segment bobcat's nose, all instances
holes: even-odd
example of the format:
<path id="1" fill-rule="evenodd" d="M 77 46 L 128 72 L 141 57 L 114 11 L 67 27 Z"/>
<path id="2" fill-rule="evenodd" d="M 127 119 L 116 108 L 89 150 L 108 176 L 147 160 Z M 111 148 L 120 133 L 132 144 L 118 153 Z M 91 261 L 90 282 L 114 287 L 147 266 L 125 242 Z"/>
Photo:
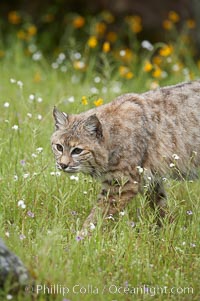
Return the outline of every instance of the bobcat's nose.
<path id="1" fill-rule="evenodd" d="M 64 171 L 68 166 L 68 165 L 62 163 L 59 164 L 60 166 Z"/>

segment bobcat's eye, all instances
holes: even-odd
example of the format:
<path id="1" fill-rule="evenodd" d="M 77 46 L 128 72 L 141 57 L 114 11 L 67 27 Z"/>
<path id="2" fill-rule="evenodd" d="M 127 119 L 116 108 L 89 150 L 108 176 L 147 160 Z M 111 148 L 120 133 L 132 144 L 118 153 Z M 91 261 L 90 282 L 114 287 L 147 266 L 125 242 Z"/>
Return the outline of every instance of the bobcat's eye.
<path id="1" fill-rule="evenodd" d="M 76 155 L 80 154 L 83 150 L 83 149 L 76 147 L 78 148 L 74 148 L 71 153 L 72 155 Z"/>
<path id="2" fill-rule="evenodd" d="M 59 152 L 63 152 L 63 146 L 59 144 L 56 144 L 56 147 Z"/>

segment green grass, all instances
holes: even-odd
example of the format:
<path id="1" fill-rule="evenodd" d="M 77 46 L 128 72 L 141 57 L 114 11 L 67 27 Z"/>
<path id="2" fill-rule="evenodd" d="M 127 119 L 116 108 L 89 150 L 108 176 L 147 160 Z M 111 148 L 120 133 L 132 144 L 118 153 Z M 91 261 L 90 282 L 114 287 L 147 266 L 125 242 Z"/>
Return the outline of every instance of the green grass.
<path id="1" fill-rule="evenodd" d="M 38 290 L 42 287 L 36 296 L 36 300 L 89 300 L 107 301 L 116 300 L 179 300 L 183 301 L 199 300 L 200 296 L 200 263 L 199 254 L 200 220 L 198 213 L 200 208 L 200 182 L 181 182 L 167 181 L 166 185 L 168 190 L 170 211 L 178 216 L 172 225 L 165 221 L 161 229 L 157 229 L 153 223 L 154 214 L 145 202 L 144 196 L 139 195 L 127 208 L 124 215 L 103 223 L 99 217 L 99 225 L 91 238 L 80 241 L 76 241 L 76 234 L 93 205 L 100 187 L 99 183 L 86 176 L 80 175 L 78 182 L 63 174 L 59 176 L 51 175 L 55 171 L 55 164 L 50 145 L 50 137 L 54 129 L 52 110 L 54 105 L 70 113 L 76 113 L 91 107 L 95 98 L 102 97 L 105 102 L 111 101 L 115 96 L 125 92 L 147 90 L 152 79 L 137 76 L 130 81 L 121 80 L 121 90 L 115 93 L 113 87 L 120 79 L 113 76 L 106 84 L 107 90 L 106 94 L 102 94 L 103 81 L 98 84 L 100 92 L 95 97 L 89 89 L 95 85 L 94 77 L 100 74 L 89 71 L 79 83 L 72 83 L 71 78 L 73 74 L 53 70 L 45 60 L 36 62 L 24 57 L 18 48 L 15 54 L 0 61 L 1 74 L 0 85 L 0 146 L 1 163 L 0 168 L 0 235 L 10 249 L 21 258 L 35 280 Z M 171 74 L 161 84 L 169 84 L 184 80 L 184 74 L 178 76 Z M 84 106 L 81 102 L 82 95 L 86 95 L 90 102 L 88 106 Z M 22 81 L 23 85 L 22 89 L 15 83 L 10 82 L 11 78 Z M 38 71 L 42 80 L 36 83 L 32 80 Z M 18 296 L 18 300 L 31 300 L 29 292 L 25 296 Z M 18 200 L 23 200 L 26 205 L 25 209 L 18 207 Z M 45 286 L 52 289 L 48 299 L 47 288 L 44 295 Z M 71 104 L 67 99 L 74 95 L 75 101 Z M 1 292 L 2 298 L 6 299 L 8 292 Z M 35 99 L 30 102 L 29 95 L 35 95 Z M 18 130 L 13 129 L 13 125 L 19 125 Z M 38 96 L 43 98 L 42 102 L 37 101 Z M 38 153 L 39 146 L 43 148 L 42 152 Z M 9 102 L 9 107 L 4 106 L 5 102 Z M 38 115 L 42 115 L 42 119 L 38 121 Z M 62 295 L 64 288 L 68 294 Z M 53 294 L 56 284 L 58 290 Z M 29 216 L 33 213 L 34 217 Z"/>

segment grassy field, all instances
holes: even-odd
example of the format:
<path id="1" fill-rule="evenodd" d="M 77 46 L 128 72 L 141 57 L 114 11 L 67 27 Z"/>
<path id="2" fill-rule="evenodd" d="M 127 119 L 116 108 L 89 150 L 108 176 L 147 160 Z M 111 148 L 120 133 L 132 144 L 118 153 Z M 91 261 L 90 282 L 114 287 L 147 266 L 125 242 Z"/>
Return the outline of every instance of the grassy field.
<path id="1" fill-rule="evenodd" d="M 93 205 L 100 187 L 99 183 L 81 174 L 76 177 L 72 177 L 59 173 L 55 168 L 55 164 L 50 145 L 50 137 L 54 129 L 52 114 L 53 105 L 57 105 L 62 111 L 77 113 L 95 106 L 94 101 L 98 100 L 97 104 L 109 102 L 116 96 L 125 92 L 141 92 L 157 86 L 175 83 L 187 79 L 188 74 L 192 74 L 193 78 L 198 77 L 198 70 L 192 61 L 178 73 L 174 72 L 159 81 L 143 71 L 141 65 L 133 78 L 127 79 L 115 75 L 111 60 L 104 61 L 101 74 L 91 69 L 79 77 L 79 70 L 64 72 L 43 58 L 38 61 L 24 55 L 20 47 L 15 44 L 16 48 L 0 61 L 0 109 L 0 155 L 1 159 L 0 170 L 0 235 L 10 249 L 20 257 L 29 270 L 36 283 L 35 300 L 56 300 L 60 301 L 93 300 L 103 301 L 158 300 L 194 301 L 200 299 L 200 259 L 199 255 L 200 219 L 198 212 L 200 208 L 200 182 L 182 182 L 166 181 L 170 211 L 177 217 L 172 225 L 164 221 L 163 228 L 157 229 L 153 222 L 154 214 L 146 203 L 144 196 L 139 195 L 120 216 L 103 224 L 100 218 L 99 225 L 90 239 L 78 240 L 76 234 Z M 31 283 L 24 296 L 12 297 L 8 291 L 1 292 L 1 300 L 31 300 Z M 94 57 L 89 66 L 94 66 L 96 62 Z"/>

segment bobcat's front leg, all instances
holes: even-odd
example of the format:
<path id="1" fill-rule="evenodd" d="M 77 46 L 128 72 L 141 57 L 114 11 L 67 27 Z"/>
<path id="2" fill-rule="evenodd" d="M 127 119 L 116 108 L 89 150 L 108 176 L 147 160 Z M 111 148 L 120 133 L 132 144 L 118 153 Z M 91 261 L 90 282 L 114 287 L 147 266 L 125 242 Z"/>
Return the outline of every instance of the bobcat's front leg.
<path id="1" fill-rule="evenodd" d="M 138 193 L 139 188 L 138 182 L 134 182 L 129 180 L 124 183 L 119 183 L 121 182 L 115 181 L 111 186 L 111 183 L 105 182 L 103 183 L 102 190 L 99 196 L 96 204 L 91 211 L 84 223 L 82 229 L 80 233 L 81 236 L 85 236 L 91 233 L 94 227 L 97 223 L 97 220 L 99 215 L 105 218 L 110 215 L 113 215 L 123 210 L 131 199 Z"/>

